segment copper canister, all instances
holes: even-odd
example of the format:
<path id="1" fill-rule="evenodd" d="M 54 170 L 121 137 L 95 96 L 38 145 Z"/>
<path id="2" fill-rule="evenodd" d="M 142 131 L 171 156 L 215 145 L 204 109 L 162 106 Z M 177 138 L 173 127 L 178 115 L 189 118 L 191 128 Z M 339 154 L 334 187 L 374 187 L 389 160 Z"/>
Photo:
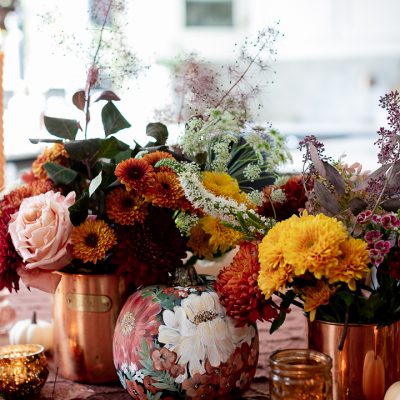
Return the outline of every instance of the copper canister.
<path id="1" fill-rule="evenodd" d="M 386 391 L 392 383 L 400 380 L 400 359 L 399 355 L 400 339 L 400 321 L 387 326 L 379 328 L 372 324 L 349 324 L 342 351 L 338 350 L 342 337 L 344 328 L 343 324 L 316 321 L 308 323 L 308 340 L 309 348 L 322 352 L 330 356 L 333 361 L 333 400 L 382 400 Z"/>
<path id="2" fill-rule="evenodd" d="M 54 296 L 53 312 L 54 328 L 54 351 L 56 366 L 60 375 L 65 378 L 78 382 L 93 383 L 110 383 L 118 380 L 113 363 L 112 343 L 115 325 L 122 303 L 125 292 L 124 280 L 114 275 L 85 275 L 61 273 L 61 279 Z"/>

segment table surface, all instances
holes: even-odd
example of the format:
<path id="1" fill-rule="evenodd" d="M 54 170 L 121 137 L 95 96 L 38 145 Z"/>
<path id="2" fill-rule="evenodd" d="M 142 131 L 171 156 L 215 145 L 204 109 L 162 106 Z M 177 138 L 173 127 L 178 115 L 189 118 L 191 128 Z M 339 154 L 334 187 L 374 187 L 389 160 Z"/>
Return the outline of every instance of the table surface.
<path id="1" fill-rule="evenodd" d="M 270 354 L 275 350 L 287 348 L 304 348 L 306 331 L 305 320 L 299 309 L 293 309 L 288 316 L 283 328 L 271 335 L 269 333 L 269 323 L 258 323 L 260 338 L 260 355 L 256 375 L 250 388 L 244 395 L 242 399 L 266 399 L 269 391 L 268 378 L 269 373 L 268 364 Z M 117 384 L 113 386 L 99 386 L 80 384 L 57 377 L 52 370 L 46 384 L 42 390 L 40 396 L 35 397 L 36 400 L 75 400 L 80 399 L 103 400 L 107 399 L 120 400 L 129 400 L 130 396 Z M 52 296 L 36 290 L 29 291 L 23 287 L 17 294 L 11 294 L 8 298 L 17 312 L 17 320 L 28 318 L 32 316 L 33 311 L 36 311 L 39 319 L 51 320 L 51 312 Z M 0 336 L 0 344 L 8 344 L 7 336 Z"/>

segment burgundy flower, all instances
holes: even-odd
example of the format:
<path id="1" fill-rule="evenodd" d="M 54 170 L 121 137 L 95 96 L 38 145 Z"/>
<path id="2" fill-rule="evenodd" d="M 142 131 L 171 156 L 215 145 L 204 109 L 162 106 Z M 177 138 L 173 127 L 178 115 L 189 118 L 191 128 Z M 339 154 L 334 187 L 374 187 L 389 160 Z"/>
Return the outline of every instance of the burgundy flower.
<path id="1" fill-rule="evenodd" d="M 14 248 L 10 235 L 8 232 L 8 225 L 12 214 L 18 210 L 12 207 L 7 208 L 2 210 L 0 217 L 0 290 L 6 288 L 11 292 L 14 288 L 15 292 L 19 290 L 19 280 L 20 278 L 17 272 L 17 268 L 23 265 L 22 260 Z"/>
<path id="2" fill-rule="evenodd" d="M 387 254 L 390 250 L 391 246 L 389 241 L 379 240 L 374 245 L 374 249 L 375 249 L 383 253 L 383 254 Z"/>
<path id="3" fill-rule="evenodd" d="M 186 392 L 187 397 L 194 400 L 199 400 L 207 398 L 211 400 L 215 398 L 215 391 L 213 386 L 210 381 L 210 377 L 206 374 L 196 374 L 190 378 L 182 382 L 182 387 Z"/>
<path id="4" fill-rule="evenodd" d="M 357 218 L 357 222 L 360 223 L 364 223 L 368 221 L 371 218 L 372 212 L 371 210 L 367 210 L 358 214 Z"/>
<path id="5" fill-rule="evenodd" d="M 373 244 L 381 238 L 382 236 L 381 232 L 378 230 L 372 230 L 374 231 L 369 231 L 365 234 L 364 238 L 367 243 L 369 244 Z"/>
<path id="6" fill-rule="evenodd" d="M 384 256 L 381 251 L 380 251 L 376 249 L 370 249 L 369 252 L 369 257 L 371 261 L 375 266 L 379 266 L 384 260 Z"/>
<path id="7" fill-rule="evenodd" d="M 381 221 L 380 221 L 384 229 L 391 229 L 399 226 L 400 225 L 400 221 L 396 215 L 394 214 L 386 214 L 382 216 L 381 217 Z"/>
<path id="8" fill-rule="evenodd" d="M 299 214 L 299 210 L 304 209 L 307 199 L 302 176 L 292 176 L 286 183 L 279 187 L 285 194 L 286 200 L 282 203 L 274 202 L 272 205 L 269 197 L 273 188 L 268 186 L 263 189 L 266 200 L 258 210 L 258 213 L 266 217 L 270 217 L 275 218 L 276 213 L 276 220 L 279 221 L 289 218 L 294 214 Z"/>
<path id="9" fill-rule="evenodd" d="M 134 226 L 124 227 L 117 230 L 118 243 L 115 248 L 115 252 L 111 262 L 119 266 L 121 273 L 125 272 L 128 276 L 127 279 L 131 281 L 136 286 L 168 283 L 170 276 L 177 267 L 183 265 L 182 259 L 186 257 L 186 239 L 182 237 L 174 222 L 171 211 L 153 206 L 143 224 L 136 223 Z"/>

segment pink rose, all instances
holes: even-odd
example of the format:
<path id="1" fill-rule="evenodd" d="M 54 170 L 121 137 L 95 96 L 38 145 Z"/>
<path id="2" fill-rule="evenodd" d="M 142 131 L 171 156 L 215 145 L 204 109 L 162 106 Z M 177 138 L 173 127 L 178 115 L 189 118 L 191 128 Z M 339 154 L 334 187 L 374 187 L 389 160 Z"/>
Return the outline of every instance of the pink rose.
<path id="1" fill-rule="evenodd" d="M 71 258 L 67 248 L 70 238 L 72 227 L 68 209 L 75 201 L 75 192 L 71 192 L 65 198 L 62 194 L 49 191 L 49 192 L 28 198 L 23 200 L 18 212 L 12 215 L 10 224 L 8 229 L 14 246 L 26 265 L 24 270 L 29 270 L 35 268 L 39 268 L 49 270 L 58 270 L 65 266 L 70 262 Z"/>

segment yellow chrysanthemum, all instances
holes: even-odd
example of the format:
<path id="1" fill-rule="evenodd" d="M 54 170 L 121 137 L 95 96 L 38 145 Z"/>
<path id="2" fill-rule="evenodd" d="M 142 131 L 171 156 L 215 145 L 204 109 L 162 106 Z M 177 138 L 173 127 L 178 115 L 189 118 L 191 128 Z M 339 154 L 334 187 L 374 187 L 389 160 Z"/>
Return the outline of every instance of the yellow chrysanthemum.
<path id="1" fill-rule="evenodd" d="M 187 244 L 189 249 L 193 252 L 193 254 L 199 257 L 211 259 L 213 256 L 213 251 L 210 244 L 209 240 L 211 236 L 205 232 L 202 227 L 200 223 L 198 223 L 193 227 L 191 228 L 190 232 L 190 236 L 189 240 Z"/>
<path id="2" fill-rule="evenodd" d="M 32 171 L 37 178 L 42 179 L 47 179 L 48 177 L 47 172 L 44 168 L 44 164 L 48 162 L 53 162 L 61 164 L 64 164 L 69 156 L 62 143 L 55 143 L 52 147 L 48 148 L 48 147 L 45 148 L 42 154 L 38 156 L 36 160 L 32 164 Z"/>
<path id="3" fill-rule="evenodd" d="M 356 285 L 355 281 L 359 279 L 365 278 L 369 270 L 368 264 L 369 260 L 368 254 L 367 243 L 360 239 L 356 239 L 351 236 L 349 239 L 340 244 L 341 254 L 339 258 L 339 263 L 337 267 L 330 269 L 326 275 L 330 283 L 333 283 L 339 281 L 346 282 L 351 290 L 356 290 Z"/>
<path id="4" fill-rule="evenodd" d="M 294 219 L 299 218 L 295 216 L 287 220 L 277 223 L 267 234 L 259 245 L 258 248 L 259 254 L 260 270 L 258 278 L 258 284 L 261 290 L 268 299 L 275 291 L 285 289 L 287 283 L 292 281 L 292 268 L 284 259 L 283 251 L 286 244 L 289 239 L 290 227 Z"/>
<path id="5" fill-rule="evenodd" d="M 206 189 L 218 196 L 223 196 L 234 200 L 239 203 L 250 204 L 249 200 L 246 194 L 241 191 L 239 186 L 238 181 L 225 172 L 205 171 L 202 175 L 203 179 L 202 182 Z"/>
<path id="6" fill-rule="evenodd" d="M 330 270 L 337 267 L 339 262 L 337 258 L 341 255 L 340 245 L 348 236 L 347 232 L 342 223 L 333 218 L 320 214 L 316 216 L 304 214 L 291 224 L 290 237 L 284 248 L 284 258 L 287 263 L 293 266 L 294 273 L 299 276 L 303 274 L 307 271 L 313 273 L 318 280 Z"/>
<path id="7" fill-rule="evenodd" d="M 336 290 L 332 288 L 322 280 L 317 282 L 316 286 L 311 286 L 303 288 L 301 296 L 304 302 L 304 311 L 310 313 L 309 315 L 310 321 L 314 321 L 317 309 L 319 306 L 328 304 L 331 297 Z"/>
<path id="8" fill-rule="evenodd" d="M 143 197 L 135 195 L 133 192 L 129 192 L 123 188 L 117 188 L 108 193 L 106 200 L 106 208 L 107 216 L 112 220 L 122 225 L 132 225 L 136 222 L 143 222 L 148 212 L 147 204 Z"/>
<path id="9" fill-rule="evenodd" d="M 116 237 L 113 229 L 102 220 L 94 220 L 88 219 L 78 226 L 73 228 L 71 237 L 72 243 L 72 254 L 74 258 L 82 260 L 84 263 L 91 262 L 95 264 L 100 260 L 104 259 L 106 253 L 112 246 L 116 244 Z"/>
<path id="10" fill-rule="evenodd" d="M 205 232 L 210 235 L 209 243 L 214 253 L 220 252 L 224 253 L 232 248 L 237 244 L 244 238 L 243 234 L 234 229 L 228 227 L 222 224 L 220 220 L 211 216 L 205 216 L 201 221 L 202 227 Z"/>

